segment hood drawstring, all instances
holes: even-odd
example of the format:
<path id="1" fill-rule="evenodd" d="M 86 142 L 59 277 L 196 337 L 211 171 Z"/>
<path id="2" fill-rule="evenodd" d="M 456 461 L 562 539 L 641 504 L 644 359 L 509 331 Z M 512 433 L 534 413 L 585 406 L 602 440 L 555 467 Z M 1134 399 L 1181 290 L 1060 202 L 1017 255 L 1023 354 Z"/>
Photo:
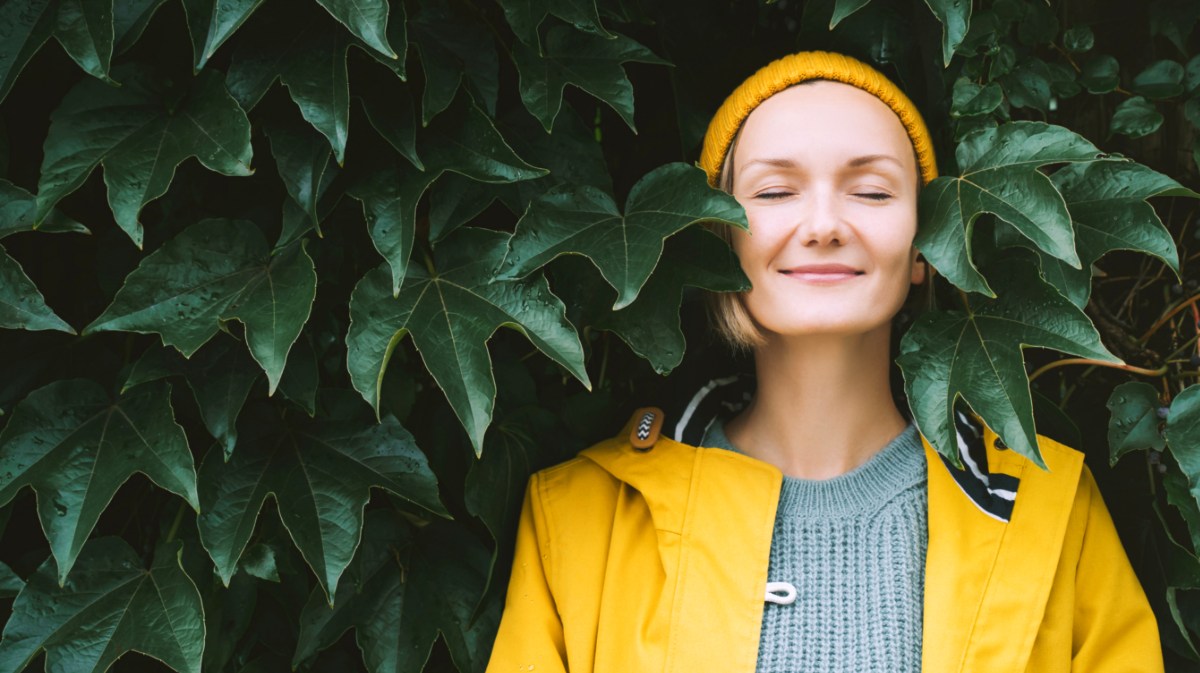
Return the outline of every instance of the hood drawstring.
<path id="1" fill-rule="evenodd" d="M 786 605 L 794 602 L 797 594 L 795 586 L 788 582 L 767 582 L 766 588 L 765 601 L 774 603 Z M 777 593 L 782 591 L 784 595 Z"/>

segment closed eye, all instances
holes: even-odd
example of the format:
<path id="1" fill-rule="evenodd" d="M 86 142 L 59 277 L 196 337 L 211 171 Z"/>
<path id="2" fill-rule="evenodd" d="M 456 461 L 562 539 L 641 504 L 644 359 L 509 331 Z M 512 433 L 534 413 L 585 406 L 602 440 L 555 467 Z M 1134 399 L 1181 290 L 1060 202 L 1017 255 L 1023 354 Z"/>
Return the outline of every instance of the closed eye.
<path id="1" fill-rule="evenodd" d="M 854 196 L 859 196 L 865 198 L 873 200 L 881 201 L 886 200 L 892 198 L 890 194 L 884 193 L 859 193 Z"/>
<path id="2" fill-rule="evenodd" d="M 768 192 L 756 195 L 754 198 L 759 199 L 766 199 L 764 200 L 777 199 L 792 195 L 788 192 Z"/>

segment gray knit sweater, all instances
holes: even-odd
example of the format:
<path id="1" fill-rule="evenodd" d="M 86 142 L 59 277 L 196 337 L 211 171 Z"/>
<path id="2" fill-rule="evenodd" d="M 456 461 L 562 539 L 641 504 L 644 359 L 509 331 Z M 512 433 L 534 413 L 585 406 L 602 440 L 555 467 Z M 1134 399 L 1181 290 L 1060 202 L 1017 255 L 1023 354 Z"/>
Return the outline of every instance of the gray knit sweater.
<path id="1" fill-rule="evenodd" d="M 768 582 L 787 582 L 795 587 L 795 600 L 789 604 L 766 601 L 757 664 L 758 673 L 812 672 L 901 673 L 921 671 L 924 567 L 927 543 L 926 459 L 916 427 L 911 424 L 864 464 L 843 475 L 824 480 L 810 480 L 784 476 L 770 553 Z M 701 445 L 737 451 L 726 437 L 721 419 L 709 426 Z"/>

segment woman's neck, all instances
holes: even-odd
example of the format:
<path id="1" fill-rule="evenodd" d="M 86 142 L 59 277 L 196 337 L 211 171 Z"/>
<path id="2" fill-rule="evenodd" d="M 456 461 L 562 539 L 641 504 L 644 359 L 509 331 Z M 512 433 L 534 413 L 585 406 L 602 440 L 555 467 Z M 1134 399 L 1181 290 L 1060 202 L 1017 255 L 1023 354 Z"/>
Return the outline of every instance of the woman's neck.
<path id="1" fill-rule="evenodd" d="M 756 349 L 757 391 L 750 405 L 726 425 L 726 435 L 741 452 L 777 466 L 785 475 L 809 479 L 826 479 L 843 474 L 866 462 L 908 425 L 893 402 L 889 381 L 889 325 L 881 329 L 859 335 L 825 335 L 783 338 L 770 336 L 767 344 Z"/>

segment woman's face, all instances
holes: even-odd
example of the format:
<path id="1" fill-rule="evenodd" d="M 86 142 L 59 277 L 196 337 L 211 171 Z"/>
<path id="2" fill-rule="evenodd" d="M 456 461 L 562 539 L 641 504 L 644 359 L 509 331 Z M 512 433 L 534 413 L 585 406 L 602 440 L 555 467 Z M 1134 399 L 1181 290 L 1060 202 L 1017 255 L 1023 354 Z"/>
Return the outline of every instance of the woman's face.
<path id="1" fill-rule="evenodd" d="M 911 142 L 896 114 L 873 95 L 841 82 L 816 81 L 782 90 L 759 105 L 743 123 L 733 157 L 734 194 L 747 213 L 750 233 L 733 230 L 733 248 L 754 288 L 744 296 L 747 311 L 768 334 L 860 334 L 886 325 L 901 308 L 912 283 L 924 282 L 924 264 L 913 264 L 918 251 L 912 246 L 917 224 L 917 168 Z"/>

